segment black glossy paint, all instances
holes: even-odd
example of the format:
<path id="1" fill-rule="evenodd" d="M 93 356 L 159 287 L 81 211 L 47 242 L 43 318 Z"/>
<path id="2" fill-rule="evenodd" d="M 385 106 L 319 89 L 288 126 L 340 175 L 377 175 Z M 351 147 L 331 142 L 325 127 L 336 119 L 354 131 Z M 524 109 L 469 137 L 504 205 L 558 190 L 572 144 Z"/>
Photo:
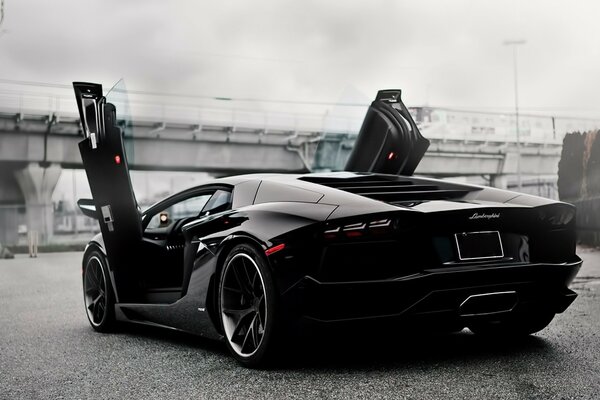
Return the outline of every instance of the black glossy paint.
<path id="1" fill-rule="evenodd" d="M 134 266 L 137 261 L 142 237 L 142 228 L 137 203 L 130 178 L 121 129 L 117 126 L 116 111 L 114 106 L 105 102 L 100 85 L 81 83 L 74 83 L 76 97 L 82 117 L 88 121 L 94 120 L 98 122 L 95 126 L 99 131 L 95 132 L 85 122 L 83 126 L 85 139 L 79 143 L 79 149 L 87 176 L 102 234 L 110 271 L 114 278 L 113 285 L 116 289 L 117 300 L 126 300 L 131 292 L 136 292 L 136 272 Z M 88 106 L 86 110 L 82 105 L 90 98 L 94 101 L 94 107 Z M 90 210 L 85 210 L 85 202 L 80 203 L 80 207 L 84 213 L 91 214 Z"/>
<path id="2" fill-rule="evenodd" d="M 216 301 L 219 272 L 230 249 L 242 241 L 265 253 L 275 282 L 283 315 L 291 322 L 305 320 L 327 323 L 351 320 L 425 318 L 464 326 L 471 319 L 460 306 L 469 296 L 493 292 L 507 292 L 518 301 L 514 311 L 525 310 L 562 312 L 576 296 L 567 288 L 582 263 L 575 253 L 574 208 L 567 204 L 537 197 L 490 188 L 394 174 L 347 172 L 298 175 L 272 174 L 239 176 L 217 179 L 204 185 L 175 194 L 153 206 L 140 215 L 135 207 L 124 154 L 123 165 L 115 166 L 106 157 L 122 149 L 121 132 L 108 127 L 99 148 L 92 149 L 87 138 L 80 146 L 96 207 L 111 203 L 116 211 L 113 232 L 101 221 L 102 233 L 89 244 L 107 253 L 113 273 L 111 278 L 119 299 L 115 307 L 118 319 L 173 328 L 213 338 L 220 338 Z M 228 209 L 187 217 L 159 229 L 148 229 L 150 218 L 173 204 L 218 189 L 232 192 Z M 476 260 L 462 260 L 458 257 L 455 236 L 461 232 L 498 231 L 504 247 L 504 257 Z M 426 147 L 417 130 L 411 130 L 414 137 L 395 149 L 404 159 L 393 168 L 411 174 Z M 282 244 L 284 248 L 267 256 L 267 250 Z M 113 119 L 105 117 L 107 127 L 114 126 Z M 125 190 L 125 200 L 113 194 Z M 369 134 L 379 138 L 378 127 Z"/>

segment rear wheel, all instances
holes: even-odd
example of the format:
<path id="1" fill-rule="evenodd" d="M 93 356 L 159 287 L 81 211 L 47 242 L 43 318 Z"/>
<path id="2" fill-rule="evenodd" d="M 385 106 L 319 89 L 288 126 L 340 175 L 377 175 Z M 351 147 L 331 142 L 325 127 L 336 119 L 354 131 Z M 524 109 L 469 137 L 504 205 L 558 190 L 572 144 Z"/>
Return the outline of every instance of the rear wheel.
<path id="1" fill-rule="evenodd" d="M 94 330 L 101 332 L 107 332 L 114 328 L 115 323 L 114 308 L 114 295 L 109 277 L 106 259 L 103 254 L 95 249 L 87 254 L 84 260 L 83 275 L 83 281 L 84 301 L 87 317 Z"/>
<path id="2" fill-rule="evenodd" d="M 509 336 L 513 337 L 520 336 L 526 336 L 540 331 L 549 325 L 555 315 L 553 312 L 539 312 L 535 313 L 531 312 L 509 317 L 499 320 L 490 320 L 473 322 L 468 325 L 469 329 L 475 334 L 489 336 Z"/>
<path id="3" fill-rule="evenodd" d="M 248 367 L 256 367 L 264 364 L 272 356 L 275 338 L 276 293 L 270 271 L 264 258 L 254 247 L 244 244 L 233 247 L 225 261 L 220 278 L 218 306 L 223 330 L 228 348 L 237 361 Z"/>

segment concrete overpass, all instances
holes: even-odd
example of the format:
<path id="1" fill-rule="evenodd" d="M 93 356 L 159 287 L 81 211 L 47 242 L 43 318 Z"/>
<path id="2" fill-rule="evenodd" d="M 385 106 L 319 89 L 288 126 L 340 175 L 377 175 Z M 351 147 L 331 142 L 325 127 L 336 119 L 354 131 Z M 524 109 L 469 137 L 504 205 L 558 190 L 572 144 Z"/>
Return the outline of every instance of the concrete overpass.
<path id="1" fill-rule="evenodd" d="M 127 153 L 132 169 L 146 170 L 202 171 L 220 175 L 266 171 L 297 172 L 306 171 L 314 167 L 318 169 L 341 169 L 353 145 L 356 132 L 340 132 L 300 131 L 292 129 L 266 129 L 252 126 L 205 125 L 148 120 L 139 120 L 125 128 Z M 77 142 L 81 140 L 79 119 L 73 116 L 12 114 L 0 111 L 0 161 L 3 165 L 36 163 L 71 168 L 82 168 Z M 503 175 L 516 173 L 517 146 L 515 142 L 489 137 L 449 137 L 429 134 L 425 128 L 422 133 L 433 142 L 418 170 L 419 174 L 436 176 Z M 561 147 L 560 141 L 553 140 L 544 142 L 523 142 L 521 146 L 521 169 L 523 174 L 555 174 Z M 316 151 L 317 155 L 316 165 L 311 165 Z"/>
<path id="2" fill-rule="evenodd" d="M 481 139 L 466 139 L 431 137 L 426 130 L 422 130 L 423 135 L 431 140 L 431 144 L 425 156 L 417 169 L 416 174 L 438 177 L 477 176 L 485 175 L 496 181 L 499 187 L 506 187 L 506 182 L 501 183 L 501 179 L 517 173 L 517 159 L 520 151 L 521 157 L 521 174 L 526 175 L 556 175 L 562 147 L 560 143 L 522 143 L 519 150 L 515 142 L 504 142 Z M 353 146 L 355 135 L 328 134 L 320 140 L 315 163 L 313 167 L 317 169 L 338 169 L 342 168 Z M 320 157 L 320 147 L 328 148 L 322 152 L 329 156 Z"/>
<path id="3" fill-rule="evenodd" d="M 357 127 L 344 130 L 327 129 L 326 135 L 319 129 L 303 129 L 296 124 L 268 126 L 250 121 L 231 123 L 206 119 L 191 123 L 187 118 L 138 118 L 133 125 L 124 125 L 127 153 L 132 169 L 146 170 L 200 171 L 221 175 L 267 171 L 302 172 L 311 169 L 341 169 L 353 145 Z M 8 110 L 0 112 L 0 204 L 26 204 L 28 228 L 41 233 L 41 242 L 46 242 L 52 235 L 52 193 L 63 168 L 82 168 L 77 142 L 81 140 L 79 118 L 72 112 L 18 112 Z M 511 138 L 491 135 L 452 135 L 424 126 L 421 132 L 433 142 L 416 173 L 438 177 L 480 175 L 488 176 L 491 183 L 499 187 L 506 187 L 506 177 L 516 173 L 517 145 Z M 560 140 L 537 140 L 521 144 L 521 172 L 525 175 L 555 175 L 561 150 Z M 0 221 L 4 226 L 8 223 L 0 211 Z"/>

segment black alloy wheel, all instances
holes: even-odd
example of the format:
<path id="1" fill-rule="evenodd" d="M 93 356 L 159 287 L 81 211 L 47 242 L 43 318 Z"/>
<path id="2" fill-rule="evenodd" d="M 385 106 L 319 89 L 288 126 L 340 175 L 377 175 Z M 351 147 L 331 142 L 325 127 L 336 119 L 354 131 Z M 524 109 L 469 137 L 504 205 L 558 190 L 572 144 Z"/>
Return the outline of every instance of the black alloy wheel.
<path id="1" fill-rule="evenodd" d="M 88 254 L 84 261 L 83 278 L 84 302 L 88 319 L 93 328 L 98 331 L 103 332 L 109 331 L 114 325 L 114 298 L 112 289 L 108 275 L 105 258 L 100 252 L 94 250 Z"/>
<path id="2" fill-rule="evenodd" d="M 261 255 L 253 247 L 246 245 L 238 245 L 232 249 L 226 260 L 222 271 L 219 288 L 219 308 L 223 331 L 227 345 L 234 357 L 245 366 L 254 367 L 264 364 L 270 354 L 272 346 L 275 323 L 274 319 L 276 302 L 274 289 L 270 271 Z"/>

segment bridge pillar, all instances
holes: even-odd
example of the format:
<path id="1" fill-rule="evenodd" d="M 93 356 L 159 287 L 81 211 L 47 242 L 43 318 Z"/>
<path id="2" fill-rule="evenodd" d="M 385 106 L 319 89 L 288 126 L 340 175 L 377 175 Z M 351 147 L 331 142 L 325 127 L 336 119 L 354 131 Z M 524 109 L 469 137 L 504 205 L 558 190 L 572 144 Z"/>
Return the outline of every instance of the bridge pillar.
<path id="1" fill-rule="evenodd" d="M 501 189 L 507 189 L 507 175 L 497 174 L 492 174 L 494 175 L 490 175 L 490 186 Z"/>
<path id="2" fill-rule="evenodd" d="M 29 163 L 25 168 L 15 171 L 15 177 L 20 187 L 25 201 L 26 211 L 26 222 L 28 232 L 38 232 L 38 240 L 40 244 L 47 244 L 53 235 L 53 226 L 54 228 L 52 195 L 61 173 L 61 166 L 52 164 L 46 168 L 42 168 L 38 163 Z"/>
<path id="3" fill-rule="evenodd" d="M 18 244 L 18 227 L 24 211 L 24 198 L 15 178 L 14 171 L 23 167 L 16 163 L 0 163 L 0 245 L 11 246 Z"/>

